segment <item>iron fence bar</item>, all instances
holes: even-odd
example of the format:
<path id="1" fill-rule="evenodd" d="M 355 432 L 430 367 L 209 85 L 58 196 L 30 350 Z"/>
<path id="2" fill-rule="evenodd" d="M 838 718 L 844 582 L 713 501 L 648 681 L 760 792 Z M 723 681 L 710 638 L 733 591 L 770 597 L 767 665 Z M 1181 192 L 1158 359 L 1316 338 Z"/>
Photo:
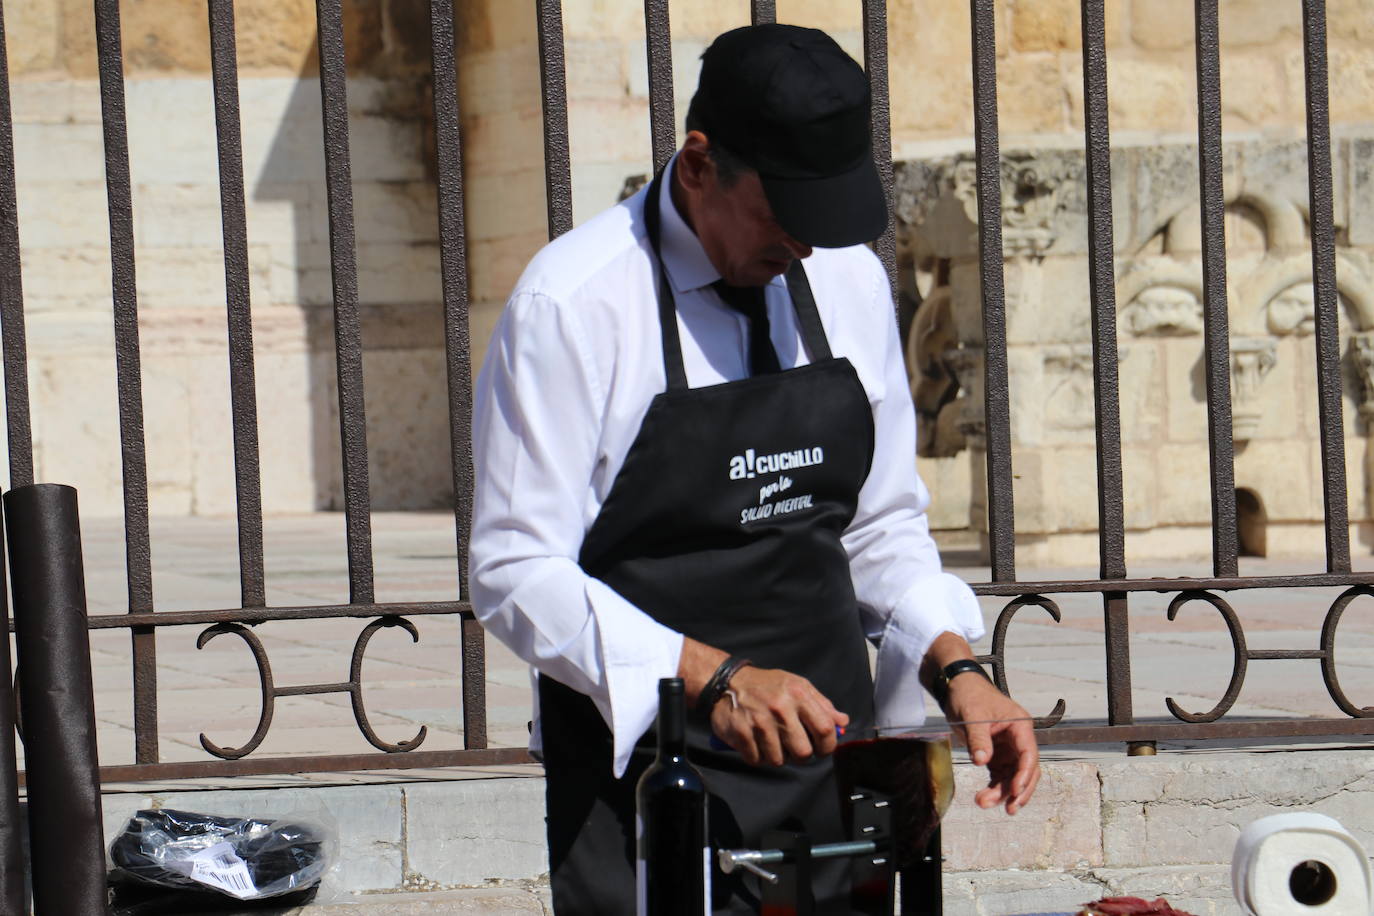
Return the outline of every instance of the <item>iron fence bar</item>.
<path id="1" fill-rule="evenodd" d="M 229 352 L 231 410 L 233 431 L 238 548 L 241 602 L 246 607 L 265 606 L 262 500 L 247 235 L 233 0 L 209 0 L 208 4 L 224 252 Z"/>
<path id="2" fill-rule="evenodd" d="M 564 45 L 561 3 L 557 0 L 536 0 L 539 39 L 546 191 L 548 219 L 548 235 L 551 240 L 570 230 L 573 224 L 571 189 L 571 175 Z"/>
<path id="3" fill-rule="evenodd" d="M 371 539 L 369 479 L 361 331 L 358 298 L 355 233 L 351 172 L 345 56 L 341 0 L 317 0 L 318 42 L 329 223 L 336 363 L 351 602 L 372 603 L 374 594 L 373 563 Z"/>
<path id="4" fill-rule="evenodd" d="M 3 342 L 3 366 L 9 464 L 9 487 L 14 488 L 33 483 L 33 460 L 27 368 L 27 354 L 19 244 L 12 118 L 2 0 L 0 0 L 0 338 Z"/>
<path id="5" fill-rule="evenodd" d="M 1329 98 L 1325 0 L 1303 0 L 1303 22 L 1308 151 L 1309 207 L 1315 312 L 1315 341 L 1317 361 L 1327 563 L 1328 572 L 1350 571 L 1350 557 L 1339 338 L 1329 119 Z"/>
<path id="6" fill-rule="evenodd" d="M 114 629 L 138 626 L 156 627 L 198 625 L 234 622 L 252 624 L 281 620 L 304 620 L 393 616 L 459 615 L 470 620 L 473 615 L 470 603 L 463 601 L 440 601 L 384 604 L 354 604 L 273 608 L 247 608 L 161 612 L 144 614 L 93 615 L 88 618 L 91 629 Z"/>
<path id="7" fill-rule="evenodd" d="M 771 23 L 776 22 L 776 0 L 751 0 L 751 25 Z"/>
<path id="8" fill-rule="evenodd" d="M 434 769 L 461 766 L 501 766 L 533 762 L 525 748 L 494 748 L 478 750 L 422 751 L 344 755 L 252 758 L 162 763 L 151 765 L 115 765 L 100 767 L 101 784 L 162 780 L 277 775 L 405 769 Z M 24 774 L 20 774 L 20 786 L 24 785 Z"/>
<path id="9" fill-rule="evenodd" d="M 1082 5 L 1082 42 L 1089 235 L 1089 269 L 1091 290 L 1099 527 L 1100 572 L 1102 579 L 1125 578 L 1123 492 L 1114 262 L 1114 246 L 1104 9 L 1103 0 L 1086 0 Z"/>
<path id="10" fill-rule="evenodd" d="M 1084 0 L 1081 16 L 1089 234 L 1089 270 L 1091 291 L 1100 576 L 1104 579 L 1120 579 L 1126 576 L 1114 260 L 1114 250 L 1104 9 L 1102 0 Z M 1109 721 L 1114 725 L 1132 722 L 1131 679 L 1127 593 L 1112 590 L 1103 594 L 1104 634 L 1106 645 L 1107 700 Z"/>
<path id="11" fill-rule="evenodd" d="M 896 262 L 895 221 L 893 194 L 895 181 L 892 156 L 888 45 L 886 0 L 863 0 L 864 58 L 870 85 L 872 150 L 884 188 L 884 195 L 889 207 L 888 219 L 884 233 L 875 241 L 874 248 L 886 270 L 895 309 L 898 298 L 898 282 Z"/>
<path id="12" fill-rule="evenodd" d="M 1041 745 L 1057 745 L 1209 739 L 1232 739 L 1249 740 L 1267 738 L 1374 735 L 1374 718 L 1344 718 L 1340 719 L 1282 719 L 1251 721 L 1223 721 L 1201 724 L 1169 723 L 1140 723 L 1128 725 L 1088 726 L 1056 726 L 1034 732 Z"/>
<path id="13" fill-rule="evenodd" d="M 1212 510 L 1213 569 L 1216 576 L 1236 576 L 1238 569 L 1237 521 L 1235 497 L 1227 279 L 1220 82 L 1220 60 L 1217 0 L 1195 0 L 1195 15 L 1201 228 L 1203 252 L 1204 336 Z"/>
<path id="14" fill-rule="evenodd" d="M 1344 587 L 1374 583 L 1374 572 L 1328 573 L 1285 576 L 1223 577 L 1201 578 L 1150 578 L 1111 580 L 1052 580 L 1003 583 L 993 582 L 972 584 L 975 593 L 984 596 L 1018 596 L 1029 594 L 1102 593 L 1110 591 L 1163 593 L 1194 590 L 1230 590 L 1305 587 L 1309 588 Z"/>
<path id="15" fill-rule="evenodd" d="M 994 0 L 970 0 L 971 6 L 975 130 L 976 187 L 978 211 L 980 279 L 984 345 L 984 408 L 986 444 L 987 508 L 992 575 L 996 582 L 1015 580 L 1014 506 L 1011 455 L 1002 231 L 1001 174 L 997 109 L 995 10 Z"/>
<path id="16" fill-rule="evenodd" d="M 473 402 L 471 367 L 471 343 L 460 114 L 457 87 L 453 0 L 430 0 L 432 62 L 437 149 L 441 275 L 443 288 L 450 438 L 460 598 L 468 598 L 468 560 L 474 474 L 471 438 Z M 477 749 L 486 747 L 485 657 L 483 629 L 465 624 L 460 628 L 461 680 L 465 748 Z"/>
<path id="17" fill-rule="evenodd" d="M 19 812 L 16 743 L 16 700 L 13 689 L 13 668 L 9 635 L 8 589 L 4 585 L 7 579 L 3 513 L 0 513 L 0 620 L 6 625 L 0 631 L 0 912 L 24 913 L 25 870 L 22 853 L 23 834 Z M 6 79 L 3 51 L 3 8 L 0 4 L 0 84 Z"/>
<path id="18" fill-rule="evenodd" d="M 111 248 L 113 305 L 120 430 L 129 611 L 132 615 L 153 611 L 146 463 L 131 190 L 119 7 L 118 0 L 95 0 L 95 14 Z M 131 633 L 136 759 L 143 764 L 158 760 L 157 681 L 155 633 L 152 629 L 136 628 Z"/>
<path id="19" fill-rule="evenodd" d="M 655 174 L 666 165 L 674 151 L 676 134 L 673 89 L 672 49 L 668 0 L 645 0 L 644 4 L 653 168 Z"/>

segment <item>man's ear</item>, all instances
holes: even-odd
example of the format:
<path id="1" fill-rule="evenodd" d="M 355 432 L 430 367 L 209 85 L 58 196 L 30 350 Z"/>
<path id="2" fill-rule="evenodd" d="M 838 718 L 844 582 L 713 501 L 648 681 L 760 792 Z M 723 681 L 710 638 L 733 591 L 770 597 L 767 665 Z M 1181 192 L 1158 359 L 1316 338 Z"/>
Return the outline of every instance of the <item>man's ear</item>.
<path id="1" fill-rule="evenodd" d="M 709 154 L 709 140 L 701 131 L 693 130 L 688 133 L 679 154 L 675 172 L 684 189 L 695 192 L 701 190 L 704 183 L 714 177 L 714 163 Z"/>

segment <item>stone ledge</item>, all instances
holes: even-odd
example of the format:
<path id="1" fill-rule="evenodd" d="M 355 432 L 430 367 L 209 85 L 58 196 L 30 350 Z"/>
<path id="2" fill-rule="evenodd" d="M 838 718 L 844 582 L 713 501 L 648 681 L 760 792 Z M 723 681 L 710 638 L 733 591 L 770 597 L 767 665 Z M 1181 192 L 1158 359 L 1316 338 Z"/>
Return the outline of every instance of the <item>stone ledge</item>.
<path id="1" fill-rule="evenodd" d="M 1310 809 L 1336 815 L 1367 848 L 1374 843 L 1374 778 L 1368 777 L 1368 751 L 1311 749 L 1271 752 L 1213 750 L 1167 750 L 1154 758 L 1130 758 L 1081 750 L 1049 752 L 1037 801 L 1015 818 L 970 806 L 981 775 L 965 763 L 957 764 L 955 807 L 946 820 L 945 906 L 951 916 L 975 916 L 1058 911 L 1107 895 L 1162 896 L 1196 916 L 1236 913 L 1230 894 L 1229 859 L 1237 835 L 1245 823 L 1280 810 Z M 297 914 L 523 913 L 548 913 L 541 780 L 532 766 L 531 775 L 476 779 L 460 778 L 360 785 L 109 794 L 104 797 L 106 834 L 112 837 L 136 808 L 165 805 L 217 814 L 286 814 L 325 811 L 341 831 L 340 864 L 325 880 L 319 904 L 279 912 Z"/>

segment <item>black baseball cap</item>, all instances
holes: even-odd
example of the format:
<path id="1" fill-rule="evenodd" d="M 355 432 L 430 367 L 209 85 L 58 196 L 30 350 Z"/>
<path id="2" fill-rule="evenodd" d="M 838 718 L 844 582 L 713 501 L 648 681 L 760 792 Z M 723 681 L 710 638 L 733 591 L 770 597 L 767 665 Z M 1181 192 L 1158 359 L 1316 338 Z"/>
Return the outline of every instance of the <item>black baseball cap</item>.
<path id="1" fill-rule="evenodd" d="M 690 104 L 688 122 L 757 171 L 777 222 L 797 241 L 817 247 L 843 247 L 873 240 L 883 233 L 888 221 L 887 200 L 872 155 L 870 124 L 870 87 L 863 69 L 822 31 L 784 24 L 766 24 L 739 28 L 720 35 L 705 51 L 698 88 Z"/>

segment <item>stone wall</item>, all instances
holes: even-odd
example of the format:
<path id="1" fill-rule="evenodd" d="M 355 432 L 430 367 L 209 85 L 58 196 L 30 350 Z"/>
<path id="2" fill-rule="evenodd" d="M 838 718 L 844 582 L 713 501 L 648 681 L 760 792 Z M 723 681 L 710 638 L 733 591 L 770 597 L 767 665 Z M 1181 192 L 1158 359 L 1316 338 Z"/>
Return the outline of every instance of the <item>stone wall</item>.
<path id="1" fill-rule="evenodd" d="M 233 509 L 221 250 L 207 30 L 202 0 L 124 0 L 123 15 L 152 511 L 224 515 Z M 4 6 L 13 93 L 21 238 L 38 477 L 79 485 L 87 512 L 118 513 L 122 503 L 111 341 L 109 257 L 91 5 L 74 0 L 10 0 Z M 450 499 L 428 76 L 427 4 L 420 0 L 344 0 L 373 497 L 379 508 L 445 506 Z M 236 4 L 265 501 L 268 512 L 304 511 L 341 505 L 323 173 L 313 4 L 307 0 L 241 0 Z M 458 0 L 459 63 L 475 363 L 511 284 L 546 235 L 537 36 L 533 3 Z M 649 170 L 648 97 L 641 4 L 633 0 L 566 0 L 564 8 L 575 220 L 584 219 L 614 200 L 626 180 Z M 922 163 L 969 147 L 972 128 L 968 5 L 936 0 L 892 0 L 889 5 L 893 137 L 896 157 Z M 1004 148 L 1075 145 L 1082 126 L 1078 0 L 1010 0 L 997 6 L 1000 123 Z M 1107 0 L 1111 124 L 1120 143 L 1138 144 L 1196 129 L 1189 0 Z M 1304 113 L 1298 8 L 1281 0 L 1222 0 L 1225 127 L 1299 137 Z M 1360 0 L 1330 0 L 1331 106 L 1335 125 L 1374 122 L 1374 8 Z M 676 107 L 679 121 L 695 84 L 699 53 L 716 33 L 748 21 L 744 0 L 672 3 Z M 937 529 L 966 529 L 978 475 L 966 459 L 921 458 L 922 470 L 939 496 L 931 517 Z M 826 28 L 856 57 L 862 55 L 861 4 L 779 0 L 779 19 Z M 1089 527 L 1088 519 L 1039 521 L 1028 511 L 1029 537 L 1052 536 L 1067 544 Z M 1022 312 L 1038 316 L 1037 285 L 1058 280 L 1027 279 Z M 1280 341 L 1271 387 L 1295 364 Z M 1168 355 L 1167 341 L 1134 349 L 1142 361 Z M 929 279 L 907 269 L 903 283 L 913 292 Z M 1134 513 L 1132 525 L 1165 524 Z"/>
<path id="2" fill-rule="evenodd" d="M 1211 517 L 1203 346 L 1201 241 L 1195 146 L 1178 145 L 1118 146 L 1112 158 L 1121 427 L 1128 554 L 1137 558 L 1209 552 Z M 1318 553 L 1322 546 L 1323 497 L 1318 426 L 1311 257 L 1307 221 L 1306 145 L 1255 138 L 1226 144 L 1228 289 L 1235 485 L 1241 493 L 1241 548 L 1247 553 Z M 1007 333 L 1017 539 L 1032 562 L 1067 563 L 1091 551 L 1096 530 L 1094 404 L 1083 153 L 1079 150 L 1011 151 L 1004 154 L 1003 189 Z M 907 340 L 918 410 L 924 417 L 921 449 L 932 464 L 983 467 L 982 328 L 972 160 L 967 154 L 899 164 L 899 220 L 903 259 L 922 280 L 910 294 L 922 299 Z M 1370 358 L 1374 315 L 1374 184 L 1365 165 L 1374 147 L 1370 137 L 1352 133 L 1333 142 L 1346 467 L 1351 534 L 1357 544 L 1369 545 L 1371 532 L 1368 420 L 1374 407 Z M 972 486 L 966 507 L 975 528 L 986 531 L 980 486 Z"/>

